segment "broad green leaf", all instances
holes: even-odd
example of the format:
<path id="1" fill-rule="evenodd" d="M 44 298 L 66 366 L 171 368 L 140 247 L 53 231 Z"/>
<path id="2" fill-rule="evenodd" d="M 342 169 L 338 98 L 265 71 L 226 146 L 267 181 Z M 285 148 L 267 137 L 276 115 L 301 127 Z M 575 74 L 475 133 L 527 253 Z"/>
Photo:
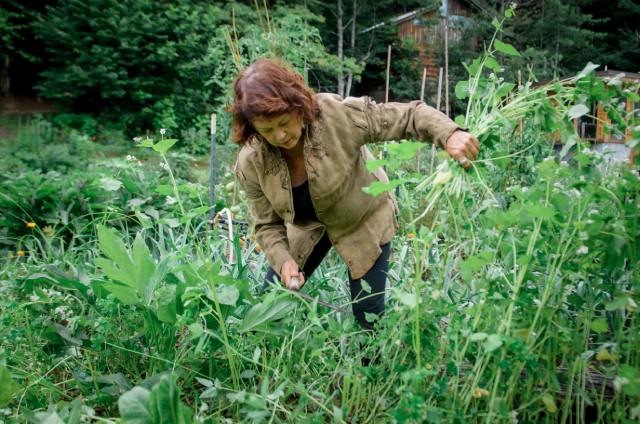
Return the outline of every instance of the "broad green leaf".
<path id="1" fill-rule="evenodd" d="M 144 138 L 146 139 L 141 140 L 141 142 L 137 144 L 137 147 L 153 147 L 154 145 L 153 140 L 148 138 Z"/>
<path id="2" fill-rule="evenodd" d="M 242 333 L 258 329 L 262 325 L 271 321 L 282 318 L 288 315 L 296 306 L 295 302 L 285 297 L 278 297 L 265 300 L 265 302 L 259 303 L 253 306 L 246 314 L 239 326 L 238 331 Z"/>
<path id="3" fill-rule="evenodd" d="M 235 286 L 222 285 L 217 288 L 217 295 L 219 303 L 225 305 L 235 306 L 240 294 L 238 290 Z"/>
<path id="4" fill-rule="evenodd" d="M 371 195 L 375 197 L 385 192 L 394 190 L 398 186 L 404 183 L 406 181 L 403 179 L 395 179 L 386 183 L 379 181 L 375 181 L 369 186 L 361 189 L 366 193 Z"/>
<path id="5" fill-rule="evenodd" d="M 496 17 L 494 17 L 491 22 L 492 26 L 496 29 L 499 29 L 501 25 L 500 24 L 500 23 Z"/>
<path id="6" fill-rule="evenodd" d="M 600 65 L 594 64 L 590 62 L 573 78 L 573 81 L 577 81 L 583 78 L 589 74 L 593 71 L 597 69 Z"/>
<path id="7" fill-rule="evenodd" d="M 555 401 L 553 397 L 550 393 L 545 393 L 541 398 L 541 399 L 545 406 L 548 412 L 553 413 L 557 412 L 557 407 Z"/>
<path id="8" fill-rule="evenodd" d="M 533 218 L 549 219 L 553 217 L 555 213 L 553 208 L 546 206 L 538 204 L 526 204 L 524 208 L 524 212 L 529 216 Z"/>
<path id="9" fill-rule="evenodd" d="M 369 159 L 365 161 L 366 167 L 369 172 L 373 172 L 381 167 L 389 164 L 389 161 L 384 159 Z"/>
<path id="10" fill-rule="evenodd" d="M 505 43 L 497 39 L 496 38 L 494 45 L 497 51 L 512 56 L 520 56 L 520 54 L 511 44 Z"/>
<path id="11" fill-rule="evenodd" d="M 394 144 L 388 144 L 387 147 L 389 154 L 401 160 L 408 160 L 414 158 L 418 150 L 423 149 L 426 145 L 425 143 L 415 142 L 404 141 Z"/>
<path id="12" fill-rule="evenodd" d="M 360 282 L 362 289 L 362 291 L 368 294 L 372 293 L 372 289 L 368 282 L 363 279 L 361 279 Z"/>
<path id="13" fill-rule="evenodd" d="M 469 95 L 469 85 L 468 81 L 464 80 L 460 80 L 456 85 L 455 88 L 455 92 L 456 98 L 461 100 L 467 98 Z"/>
<path id="14" fill-rule="evenodd" d="M 162 195 L 172 195 L 173 193 L 173 187 L 170 185 L 157 185 L 154 191 Z"/>
<path id="15" fill-rule="evenodd" d="M 572 147 L 576 145 L 578 140 L 576 134 L 571 134 L 566 140 L 564 143 L 563 147 L 559 155 L 560 158 L 564 158 L 568 154 Z"/>
<path id="16" fill-rule="evenodd" d="M 153 146 L 153 150 L 160 153 L 164 155 L 178 140 L 176 139 L 164 139 L 154 145 Z"/>
<path id="17" fill-rule="evenodd" d="M 495 94 L 497 98 L 501 98 L 507 95 L 515 88 L 515 84 L 511 83 L 504 83 L 497 89 Z"/>
<path id="18" fill-rule="evenodd" d="M 567 115 L 569 119 L 576 119 L 588 113 L 589 113 L 590 110 L 586 105 L 582 104 L 577 104 L 573 106 L 568 110 Z"/>
<path id="19" fill-rule="evenodd" d="M 152 424 L 151 415 L 149 409 L 149 405 L 150 391 L 142 387 L 137 386 L 122 395 L 118 400 L 118 407 L 123 424 Z"/>
<path id="20" fill-rule="evenodd" d="M 109 177 L 102 177 L 100 180 L 102 186 L 105 190 L 110 191 L 115 191 L 119 190 L 122 186 L 122 182 L 113 178 Z"/>
<path id="21" fill-rule="evenodd" d="M 151 280 L 155 270 L 155 264 L 147 246 L 140 232 L 137 232 L 132 248 L 132 256 L 135 272 L 136 270 L 135 279 L 137 288 L 141 289 L 145 286 L 145 282 Z"/>
<path id="22" fill-rule="evenodd" d="M 134 272 L 133 264 L 128 254 L 125 246 L 121 239 L 121 235 L 114 230 L 98 224 L 97 230 L 100 248 L 105 255 L 116 263 L 121 268 L 123 272 L 133 274 Z"/>
<path id="23" fill-rule="evenodd" d="M 501 71 L 501 67 L 494 57 L 490 57 L 492 56 L 488 56 L 485 60 L 485 66 L 489 69 L 490 69 L 496 73 Z"/>
<path id="24" fill-rule="evenodd" d="M 168 323 L 175 323 L 177 318 L 177 312 L 176 285 L 167 285 L 167 286 L 160 288 L 157 293 L 157 300 L 156 313 L 159 320 Z"/>
<path id="25" fill-rule="evenodd" d="M 137 285 L 133 275 L 125 272 L 121 269 L 116 266 L 113 261 L 105 258 L 96 258 L 94 261 L 95 265 L 103 270 L 104 273 L 111 279 L 119 282 L 131 288 L 135 292 L 137 292 Z"/>
<path id="26" fill-rule="evenodd" d="M 199 323 L 193 323 L 188 326 L 191 338 L 194 339 L 198 338 L 204 333 L 204 329 L 202 325 Z"/>
<path id="27" fill-rule="evenodd" d="M 608 311 L 612 311 L 625 309 L 628 303 L 629 296 L 627 295 L 620 295 L 615 297 L 612 301 L 605 303 L 605 309 Z"/>
<path id="28" fill-rule="evenodd" d="M 187 424 L 191 423 L 191 412 L 180 400 L 180 394 L 172 375 L 163 375 L 158 383 L 152 389 L 149 398 L 149 408 L 152 421 L 155 424 Z"/>
<path id="29" fill-rule="evenodd" d="M 19 385 L 14 381 L 11 375 L 3 363 L 0 363 L 0 408 L 7 406 L 19 389 Z"/>
<path id="30" fill-rule="evenodd" d="M 622 381 L 621 388 L 624 393 L 629 396 L 636 396 L 640 395 L 640 371 L 636 368 L 625 364 L 620 367 L 619 376 L 620 380 Z"/>
<path id="31" fill-rule="evenodd" d="M 415 294 L 409 293 L 406 292 L 397 288 L 392 288 L 392 292 L 394 295 L 401 303 L 410 308 L 415 308 L 417 304 Z"/>
<path id="32" fill-rule="evenodd" d="M 131 287 L 113 282 L 109 282 L 100 286 L 115 296 L 118 300 L 124 304 L 131 305 L 142 303 L 137 294 L 136 290 Z"/>
<path id="33" fill-rule="evenodd" d="M 502 340 L 501 336 L 497 334 L 490 334 L 486 339 L 483 344 L 484 348 L 486 352 L 492 352 L 496 350 L 501 347 L 503 343 Z"/>
<path id="34" fill-rule="evenodd" d="M 476 57 L 470 65 L 465 64 L 464 62 L 463 64 L 467 70 L 470 76 L 474 76 L 478 71 L 480 68 L 481 59 Z"/>
<path id="35" fill-rule="evenodd" d="M 474 342 L 478 341 L 482 341 L 486 339 L 488 336 L 488 334 L 483 332 L 479 332 L 477 333 L 473 333 L 470 337 L 470 341 Z"/>
<path id="36" fill-rule="evenodd" d="M 594 319 L 591 323 L 591 329 L 595 332 L 599 334 L 606 333 L 609 329 L 609 324 L 608 324 L 606 319 L 601 317 Z"/>

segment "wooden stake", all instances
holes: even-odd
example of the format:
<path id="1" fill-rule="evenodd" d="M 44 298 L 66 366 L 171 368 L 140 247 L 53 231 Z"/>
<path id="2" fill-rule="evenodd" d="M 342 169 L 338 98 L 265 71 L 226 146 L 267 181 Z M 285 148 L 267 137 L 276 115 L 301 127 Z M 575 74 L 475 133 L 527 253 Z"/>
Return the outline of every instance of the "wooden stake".
<path id="1" fill-rule="evenodd" d="M 443 69 L 441 66 L 439 69 L 438 85 L 436 97 L 436 109 L 440 111 L 441 99 L 442 84 L 443 74 Z M 435 164 L 436 148 L 434 143 L 432 146 L 431 156 L 430 169 L 430 175 L 433 171 Z"/>
<path id="2" fill-rule="evenodd" d="M 216 148 L 216 113 L 211 114 L 210 127 L 210 179 L 209 183 L 210 183 L 209 189 L 210 205 L 209 215 L 210 225 L 213 227 L 215 216 L 215 194 L 216 172 L 217 163 Z M 233 225 L 230 222 L 229 225 Z"/>
<path id="3" fill-rule="evenodd" d="M 523 145 L 523 118 L 520 118 L 519 121 L 520 144 L 520 147 L 524 146 Z M 519 92 L 521 85 L 522 87 L 522 77 L 521 72 L 522 71 L 518 70 L 518 90 Z"/>
<path id="4" fill-rule="evenodd" d="M 423 103 L 424 101 L 425 87 L 426 83 L 427 69 L 425 66 L 423 69 L 422 81 L 421 88 L 421 94 L 420 99 Z"/>
<path id="5" fill-rule="evenodd" d="M 439 112 L 441 109 L 441 99 L 442 85 L 443 73 L 443 69 L 441 66 L 439 69 L 438 86 L 437 85 L 436 103 L 436 108 Z"/>
<path id="6" fill-rule="evenodd" d="M 391 51 L 391 45 L 388 45 L 387 63 L 386 68 L 386 74 L 385 95 L 385 103 L 388 103 L 389 99 L 389 85 L 390 71 Z"/>
<path id="7" fill-rule="evenodd" d="M 448 64 L 449 60 L 448 55 L 448 42 L 449 22 L 449 18 L 448 1 L 445 1 L 445 62 L 445 108 L 446 114 L 448 117 L 450 112 L 449 95 L 449 81 Z"/>
<path id="8" fill-rule="evenodd" d="M 425 87 L 426 83 L 427 68 L 425 67 L 424 66 L 423 71 L 421 89 L 420 102 L 424 102 Z M 417 150 L 416 155 L 416 171 L 420 173 L 420 150 Z"/>

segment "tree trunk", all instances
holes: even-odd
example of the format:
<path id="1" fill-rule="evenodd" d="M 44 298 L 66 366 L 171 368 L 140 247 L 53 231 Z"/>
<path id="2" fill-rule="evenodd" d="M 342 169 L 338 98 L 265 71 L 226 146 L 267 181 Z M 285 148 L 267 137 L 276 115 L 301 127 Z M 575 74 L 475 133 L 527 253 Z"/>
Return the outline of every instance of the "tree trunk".
<path id="1" fill-rule="evenodd" d="M 350 50 L 351 56 L 354 57 L 355 55 L 355 46 L 356 30 L 357 8 L 357 0 L 353 0 L 352 5 L 352 16 L 351 29 Z M 347 77 L 347 83 L 345 93 L 345 97 L 349 96 L 351 91 L 353 80 L 353 72 L 349 71 Z"/>
<path id="2" fill-rule="evenodd" d="M 343 70 L 344 54 L 343 49 L 344 45 L 343 28 L 343 4 L 342 0 L 337 0 L 337 13 L 336 17 L 337 25 L 337 49 L 339 62 L 339 66 L 340 66 L 337 78 L 337 94 L 344 97 L 345 87 L 345 78 Z"/>
<path id="3" fill-rule="evenodd" d="M 9 71 L 10 63 L 10 57 L 6 56 L 4 62 L 0 68 L 0 95 L 7 96 L 9 95 L 10 85 Z"/>

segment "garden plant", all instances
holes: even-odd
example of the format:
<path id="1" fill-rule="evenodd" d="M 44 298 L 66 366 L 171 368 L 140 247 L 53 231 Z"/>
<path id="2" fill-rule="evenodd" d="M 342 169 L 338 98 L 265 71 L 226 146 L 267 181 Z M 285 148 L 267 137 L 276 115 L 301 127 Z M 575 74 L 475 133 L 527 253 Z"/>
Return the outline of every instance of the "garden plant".
<path id="1" fill-rule="evenodd" d="M 211 225 L 206 185 L 197 182 L 188 157 L 174 153 L 176 140 L 161 134 L 139 138 L 125 160 L 104 155 L 81 164 L 69 162 L 33 170 L 26 151 L 0 172 L 0 253 L 0 422 L 69 423 L 313 422 L 574 423 L 632 423 L 640 419 L 640 181 L 637 163 L 615 166 L 577 137 L 572 120 L 588 115 L 594 103 L 605 105 L 611 128 L 631 134 L 630 147 L 640 139 L 640 114 L 624 110 L 622 101 L 640 102 L 638 87 L 596 77 L 592 63 L 572 78 L 536 85 L 533 72 L 520 84 L 504 81 L 501 60 L 520 53 L 501 39 L 503 20 L 495 19 L 495 33 L 482 56 L 465 65 L 470 78 L 457 84 L 456 96 L 468 106 L 456 121 L 478 136 L 482 146 L 480 156 L 467 171 L 443 156 L 414 165 L 417 151 L 427 158 L 425 144 L 407 140 L 387 144 L 387 155 L 368 162 L 369 170 L 384 166 L 393 179 L 366 188 L 372 196 L 394 189 L 402 206 L 389 279 L 387 312 L 376 324 L 375 337 L 359 328 L 349 313 L 347 275 L 337 256 L 326 261 L 299 293 L 281 288 L 258 294 L 266 261 L 251 236 L 232 223 Z M 240 221 L 247 216 L 229 165 L 219 176 L 220 206 L 232 208 Z M 369 366 L 362 366 L 362 358 L 376 358 Z"/>

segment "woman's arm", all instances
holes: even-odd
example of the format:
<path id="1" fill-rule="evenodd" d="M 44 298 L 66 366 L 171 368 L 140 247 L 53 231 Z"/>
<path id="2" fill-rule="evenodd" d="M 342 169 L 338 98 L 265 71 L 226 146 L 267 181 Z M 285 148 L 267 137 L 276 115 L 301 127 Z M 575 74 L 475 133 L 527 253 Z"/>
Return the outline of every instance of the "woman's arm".
<path id="1" fill-rule="evenodd" d="M 247 161 L 242 159 L 242 153 L 236 165 L 236 174 L 240 185 L 246 194 L 246 198 L 252 220 L 252 226 L 258 243 L 264 251 L 271 266 L 276 272 L 280 273 L 285 262 L 294 260 L 289 252 L 289 248 L 285 224 L 282 218 L 278 215 L 268 199 L 265 196 L 259 184 L 255 168 Z"/>
<path id="2" fill-rule="evenodd" d="M 467 167 L 472 164 L 467 160 L 473 160 L 477 155 L 480 147 L 477 138 L 463 129 L 443 113 L 419 101 L 414 101 L 407 103 L 392 102 L 379 104 L 367 97 L 355 98 L 351 97 L 343 100 L 343 104 L 351 118 L 357 126 L 366 128 L 367 132 L 364 143 L 406 139 L 413 139 L 431 142 L 444 149 L 463 166 Z"/>

